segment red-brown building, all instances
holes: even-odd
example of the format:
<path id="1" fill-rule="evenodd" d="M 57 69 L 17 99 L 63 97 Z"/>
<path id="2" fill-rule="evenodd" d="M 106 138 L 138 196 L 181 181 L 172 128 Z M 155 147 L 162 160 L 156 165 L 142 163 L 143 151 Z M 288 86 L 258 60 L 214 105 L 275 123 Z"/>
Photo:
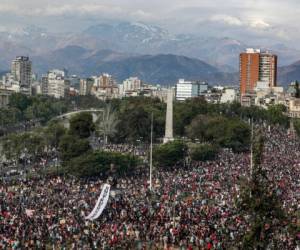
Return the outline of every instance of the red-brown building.
<path id="1" fill-rule="evenodd" d="M 240 54 L 240 88 L 241 96 L 247 94 L 252 94 L 258 82 L 266 82 L 269 87 L 273 87 L 277 86 L 277 56 L 272 54 L 268 52 L 263 52 L 263 53 L 259 50 L 247 49 L 247 51 Z"/>

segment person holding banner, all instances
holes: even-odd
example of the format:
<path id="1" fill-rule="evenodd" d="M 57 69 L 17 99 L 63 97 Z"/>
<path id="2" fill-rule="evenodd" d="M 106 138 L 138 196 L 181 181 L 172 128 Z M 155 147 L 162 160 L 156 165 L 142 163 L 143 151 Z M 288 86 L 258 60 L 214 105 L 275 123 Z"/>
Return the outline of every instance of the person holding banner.
<path id="1" fill-rule="evenodd" d="M 107 204 L 109 198 L 110 190 L 110 186 L 109 184 L 105 184 L 101 193 L 94 208 L 90 214 L 85 218 L 88 220 L 93 220 L 91 221 L 98 219 L 100 215 L 101 215 Z"/>

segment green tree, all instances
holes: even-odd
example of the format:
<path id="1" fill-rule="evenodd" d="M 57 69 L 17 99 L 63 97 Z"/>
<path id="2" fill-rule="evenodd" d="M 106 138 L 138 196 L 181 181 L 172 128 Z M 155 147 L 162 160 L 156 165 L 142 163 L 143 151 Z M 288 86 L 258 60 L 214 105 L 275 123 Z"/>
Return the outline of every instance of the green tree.
<path id="1" fill-rule="evenodd" d="M 186 127 L 186 133 L 189 138 L 199 140 L 203 142 L 206 140 L 206 133 L 208 128 L 209 122 L 206 115 L 198 115 L 197 117 L 193 119 L 191 123 Z"/>
<path id="2" fill-rule="evenodd" d="M 150 136 L 151 114 L 153 113 L 154 120 L 153 123 L 153 137 L 154 139 L 162 137 L 164 133 L 165 121 L 165 114 L 166 106 L 163 102 L 156 98 L 139 97 L 129 98 L 122 99 L 121 103 L 117 104 L 113 104 L 118 108 L 118 118 L 120 121 L 117 127 L 117 133 L 113 141 L 122 142 L 127 142 L 136 143 L 137 141 L 150 142 Z"/>
<path id="3" fill-rule="evenodd" d="M 299 119 L 295 119 L 293 122 L 294 122 L 294 127 L 298 136 L 300 137 L 300 120 Z"/>
<path id="4" fill-rule="evenodd" d="M 233 120 L 228 120 L 226 125 L 226 129 L 222 138 L 221 136 L 220 142 L 219 140 L 220 145 L 226 148 L 230 148 L 235 152 L 243 152 L 249 150 L 250 140 L 250 126 L 245 123 L 239 120 L 235 119 Z"/>
<path id="5" fill-rule="evenodd" d="M 181 141 L 173 141 L 175 142 L 171 142 L 164 144 L 160 145 L 154 148 L 153 155 L 153 161 L 156 166 L 161 167 L 172 167 L 179 162 L 184 160 L 185 157 L 187 152 L 187 147 L 185 143 Z"/>
<path id="6" fill-rule="evenodd" d="M 188 137 L 193 140 L 199 140 L 204 143 L 207 142 L 214 144 L 220 145 L 221 147 L 230 148 L 236 152 L 245 151 L 249 149 L 250 137 L 250 130 L 249 126 L 240 120 L 236 118 L 227 118 L 223 116 L 217 115 L 199 115 L 193 119 L 190 125 L 186 127 L 186 132 Z"/>
<path id="7" fill-rule="evenodd" d="M 81 96 L 68 97 L 70 98 L 68 101 L 68 102 L 75 103 L 75 106 L 81 109 L 86 109 L 95 108 L 99 109 L 104 107 L 105 106 L 105 102 L 102 100 L 100 100 L 96 97 L 92 95 L 84 96 L 83 96 L 79 95 Z"/>
<path id="8" fill-rule="evenodd" d="M 64 163 L 65 164 L 72 159 L 82 155 L 86 153 L 91 150 L 91 148 L 87 139 L 83 139 L 73 135 L 67 134 L 61 138 L 59 145 L 59 151 L 61 159 Z"/>
<path id="9" fill-rule="evenodd" d="M 190 152 L 191 159 L 195 161 L 206 161 L 213 160 L 216 158 L 219 148 L 218 150 L 218 146 L 209 144 L 201 144 L 199 145 L 195 145 L 191 147 Z"/>
<path id="10" fill-rule="evenodd" d="M 228 127 L 229 121 L 226 117 L 215 115 L 217 116 L 210 116 L 205 119 L 207 119 L 205 135 L 204 140 L 210 142 L 220 144 L 223 146 L 226 136 L 229 131 Z"/>
<path id="11" fill-rule="evenodd" d="M 19 135 L 17 134 L 10 134 L 3 139 L 2 144 L 2 151 L 7 160 L 18 160 L 20 157 L 22 153 L 22 141 Z"/>
<path id="12" fill-rule="evenodd" d="M 39 98 L 35 99 L 34 100 L 31 106 L 30 106 L 24 111 L 24 115 L 27 120 L 36 119 L 42 120 L 40 121 L 44 123 L 45 123 L 54 117 L 59 115 L 67 111 L 65 104 L 60 101 L 56 100 L 48 99 L 37 99 Z"/>
<path id="13" fill-rule="evenodd" d="M 28 157 L 32 157 L 34 160 L 38 160 L 40 156 L 42 156 L 46 147 L 45 139 L 42 133 L 37 131 L 33 131 L 35 132 L 28 132 L 15 134 L 11 134 L 4 138 L 3 147 L 3 152 L 7 159 L 18 161 L 22 154 L 24 154 Z"/>
<path id="14" fill-rule="evenodd" d="M 284 112 L 286 112 L 286 107 L 283 105 L 273 105 L 268 108 L 266 117 L 269 122 L 269 123 L 274 124 L 281 125 L 287 127 L 288 127 L 289 123 L 289 118 L 286 116 L 285 116 Z"/>
<path id="15" fill-rule="evenodd" d="M 91 114 L 86 112 L 85 112 L 74 115 L 70 120 L 70 126 L 69 133 L 72 135 L 79 136 L 77 137 L 84 138 L 88 138 L 94 130 L 95 128 L 93 121 L 93 118 Z"/>
<path id="16" fill-rule="evenodd" d="M 133 143 L 135 143 L 137 139 L 143 138 L 147 141 L 150 141 L 150 133 L 151 119 L 150 115 L 143 107 L 139 106 L 133 109 L 129 109 L 131 111 L 122 113 L 120 117 L 120 121 L 118 124 L 118 136 L 121 140 L 126 141 Z"/>
<path id="17" fill-rule="evenodd" d="M 43 133 L 48 146 L 51 147 L 57 148 L 62 137 L 66 134 L 67 130 L 64 127 L 64 126 L 54 121 L 51 121 L 48 126 L 44 129 Z"/>
<path id="18" fill-rule="evenodd" d="M 41 157 L 44 151 L 46 146 L 45 139 L 41 133 L 31 132 L 33 133 L 24 133 L 23 144 L 23 148 L 26 149 L 27 154 L 37 160 Z"/>
<path id="19" fill-rule="evenodd" d="M 96 122 L 96 129 L 98 133 L 104 137 L 104 142 L 106 143 L 108 142 L 108 138 L 114 136 L 117 132 L 117 125 L 118 125 L 120 121 L 118 119 L 117 114 L 112 108 L 110 104 L 108 104 L 105 108 L 103 114 L 99 116 L 99 117 Z"/>
<path id="20" fill-rule="evenodd" d="M 189 99 L 184 102 L 175 102 L 174 105 L 174 131 L 176 135 L 180 136 L 184 136 L 185 134 L 185 130 L 186 126 L 188 126 L 197 115 L 202 114 L 207 114 L 209 111 L 210 107 L 208 103 L 202 98 L 191 98 L 193 99 Z"/>
<path id="21" fill-rule="evenodd" d="M 133 156 L 128 154 L 124 154 L 111 152 L 98 151 L 96 152 L 91 152 L 78 157 L 71 160 L 68 165 L 67 170 L 70 174 L 80 177 L 91 177 L 108 174 L 109 171 L 113 171 L 114 173 L 119 175 L 130 174 L 133 172 L 139 161 Z"/>
<path id="22" fill-rule="evenodd" d="M 13 108 L 7 107 L 9 108 L 4 108 L 0 109 L 0 124 L 2 128 L 6 127 L 6 128 L 17 123 L 22 120 L 22 114 L 20 110 L 15 108 Z"/>
<path id="23" fill-rule="evenodd" d="M 30 106 L 32 102 L 30 98 L 27 96 L 23 94 L 19 93 L 13 93 L 9 98 L 9 106 L 13 108 L 15 108 L 21 111 L 22 112 L 26 110 L 28 106 Z"/>

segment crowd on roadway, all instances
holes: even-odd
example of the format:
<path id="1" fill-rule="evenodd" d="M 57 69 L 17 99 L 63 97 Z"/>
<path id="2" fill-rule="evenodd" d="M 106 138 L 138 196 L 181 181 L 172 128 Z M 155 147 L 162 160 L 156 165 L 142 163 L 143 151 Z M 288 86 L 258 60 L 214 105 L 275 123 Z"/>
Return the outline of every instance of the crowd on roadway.
<path id="1" fill-rule="evenodd" d="M 145 157 L 147 156 L 148 149 L 148 145 L 144 143 L 140 142 L 142 141 L 138 139 L 135 145 L 131 144 L 120 144 L 104 143 L 103 138 L 99 137 L 92 137 L 90 141 L 91 145 L 92 145 L 93 149 L 97 149 L 106 151 L 111 152 L 128 153 L 136 156 Z"/>
<path id="2" fill-rule="evenodd" d="M 60 164 L 59 163 L 59 158 L 58 151 L 54 148 L 52 148 L 38 157 L 34 157 L 24 154 L 21 155 L 18 159 L 19 160 L 11 160 L 13 159 L 8 160 L 3 157 L 0 161 L 0 177 L 6 177 L 21 175 L 31 172 L 31 173 L 38 172 L 46 168 Z"/>
<path id="3" fill-rule="evenodd" d="M 176 166 L 171 170 L 155 169 L 153 180 L 153 192 L 149 191 L 149 178 L 147 170 L 140 169 L 130 176 L 119 178 L 78 180 L 74 178 L 52 177 L 46 177 L 33 179 L 3 180 L 0 185 L 0 249 L 162 249 L 230 249 L 234 246 L 238 249 L 242 237 L 249 227 L 246 217 L 240 214 L 235 202 L 240 193 L 239 181 L 244 177 L 248 178 L 250 174 L 250 158 L 249 153 L 236 154 L 229 150 L 222 150 L 217 160 L 206 162 L 193 162 L 184 168 Z M 300 209 L 300 142 L 289 137 L 286 132 L 275 127 L 270 132 L 265 131 L 267 138 L 265 145 L 263 166 L 267 171 L 269 179 L 274 181 L 285 210 L 288 214 L 293 215 Z M 113 186 L 108 204 L 100 218 L 94 221 L 84 220 L 93 208 L 100 193 L 102 185 L 108 182 Z M 280 243 L 276 249 L 295 249 L 300 243 L 300 232 L 292 236 L 287 230 L 280 234 Z M 107 146 L 107 150 L 124 150 L 117 146 Z M 295 217 L 294 224 L 298 223 Z"/>

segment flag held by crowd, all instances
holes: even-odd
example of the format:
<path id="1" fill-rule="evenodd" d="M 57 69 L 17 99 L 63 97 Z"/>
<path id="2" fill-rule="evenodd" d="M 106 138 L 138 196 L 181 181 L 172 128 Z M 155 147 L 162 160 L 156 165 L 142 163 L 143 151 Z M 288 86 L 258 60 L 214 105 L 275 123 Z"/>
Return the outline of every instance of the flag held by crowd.
<path id="1" fill-rule="evenodd" d="M 109 198 L 110 190 L 110 186 L 109 184 L 105 184 L 100 195 L 94 208 L 90 214 L 85 218 L 88 220 L 96 220 L 101 215 L 107 204 Z"/>

